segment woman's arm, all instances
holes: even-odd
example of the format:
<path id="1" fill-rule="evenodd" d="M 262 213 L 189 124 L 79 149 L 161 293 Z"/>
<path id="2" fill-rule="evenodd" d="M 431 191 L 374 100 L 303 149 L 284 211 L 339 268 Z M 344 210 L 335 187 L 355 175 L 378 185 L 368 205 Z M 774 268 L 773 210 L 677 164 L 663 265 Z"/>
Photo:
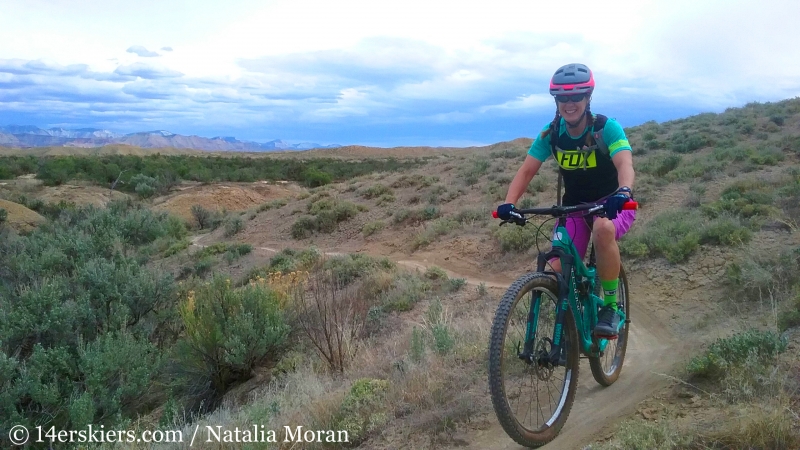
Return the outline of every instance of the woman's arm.
<path id="1" fill-rule="evenodd" d="M 618 172 L 618 182 L 620 187 L 627 186 L 632 189 L 634 184 L 635 174 L 632 161 L 632 152 L 627 150 L 619 151 L 611 158 Z"/>
<path id="2" fill-rule="evenodd" d="M 535 158 L 528 155 L 512 181 L 509 187 L 505 202 L 508 203 L 516 204 L 525 191 L 528 185 L 541 167 L 543 162 Z"/>

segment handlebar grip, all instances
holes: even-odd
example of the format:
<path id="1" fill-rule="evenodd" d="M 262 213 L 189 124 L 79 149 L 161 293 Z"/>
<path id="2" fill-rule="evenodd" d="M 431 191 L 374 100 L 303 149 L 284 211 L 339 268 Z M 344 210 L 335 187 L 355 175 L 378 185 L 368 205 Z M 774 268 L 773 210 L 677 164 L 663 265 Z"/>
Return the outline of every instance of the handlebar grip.
<path id="1" fill-rule="evenodd" d="M 638 210 L 638 202 L 634 201 L 629 201 L 625 203 L 624 202 L 622 210 Z"/>
<path id="2" fill-rule="evenodd" d="M 499 218 L 497 211 L 492 211 L 492 217 L 496 219 Z"/>

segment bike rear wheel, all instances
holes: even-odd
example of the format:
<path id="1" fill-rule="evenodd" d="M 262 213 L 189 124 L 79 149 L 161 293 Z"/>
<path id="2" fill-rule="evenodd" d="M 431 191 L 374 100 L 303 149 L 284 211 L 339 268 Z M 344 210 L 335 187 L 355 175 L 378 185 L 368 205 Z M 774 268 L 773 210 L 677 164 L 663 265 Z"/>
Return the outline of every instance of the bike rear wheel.
<path id="1" fill-rule="evenodd" d="M 617 380 L 621 372 L 626 352 L 628 342 L 630 327 L 630 299 L 627 279 L 623 267 L 620 266 L 618 293 L 618 308 L 625 313 L 626 320 L 622 325 L 617 338 L 613 340 L 608 340 L 602 356 L 589 358 L 590 367 L 594 378 L 598 383 L 604 386 L 609 386 Z M 600 344 L 602 340 L 595 340 L 596 345 Z"/>
<path id="2" fill-rule="evenodd" d="M 530 273 L 521 277 L 510 286 L 499 304 L 493 323 L 489 348 L 489 383 L 493 405 L 500 424 L 513 440 L 526 447 L 539 447 L 554 439 L 567 420 L 576 393 L 579 368 L 579 342 L 574 318 L 570 307 L 566 312 L 563 327 L 562 345 L 566 351 L 562 356 L 563 364 L 553 366 L 537 358 L 532 362 L 521 359 L 518 355 L 524 346 L 528 319 L 532 309 L 538 305 L 538 315 L 533 342 L 534 355 L 544 355 L 552 349 L 558 294 L 558 285 L 554 277 L 541 273 Z"/>

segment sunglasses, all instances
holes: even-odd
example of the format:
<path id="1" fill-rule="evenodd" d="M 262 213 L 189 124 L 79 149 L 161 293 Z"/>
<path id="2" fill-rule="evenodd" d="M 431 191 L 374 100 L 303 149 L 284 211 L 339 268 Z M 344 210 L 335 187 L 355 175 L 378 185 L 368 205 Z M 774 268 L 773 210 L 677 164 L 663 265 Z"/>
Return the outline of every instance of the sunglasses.
<path id="1" fill-rule="evenodd" d="M 588 94 L 582 93 L 581 94 L 565 95 L 556 95 L 555 98 L 557 102 L 562 103 L 566 103 L 570 101 L 578 103 L 588 96 Z"/>

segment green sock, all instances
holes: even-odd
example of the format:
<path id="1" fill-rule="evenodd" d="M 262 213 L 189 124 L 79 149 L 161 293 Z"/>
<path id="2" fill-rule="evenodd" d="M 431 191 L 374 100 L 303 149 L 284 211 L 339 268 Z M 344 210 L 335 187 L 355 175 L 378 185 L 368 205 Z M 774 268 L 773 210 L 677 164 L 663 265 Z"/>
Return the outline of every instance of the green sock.
<path id="1" fill-rule="evenodd" d="M 601 280 L 601 285 L 603 289 L 604 297 L 604 306 L 611 306 L 613 310 L 617 310 L 617 292 L 619 280 L 618 278 L 613 280 Z"/>

